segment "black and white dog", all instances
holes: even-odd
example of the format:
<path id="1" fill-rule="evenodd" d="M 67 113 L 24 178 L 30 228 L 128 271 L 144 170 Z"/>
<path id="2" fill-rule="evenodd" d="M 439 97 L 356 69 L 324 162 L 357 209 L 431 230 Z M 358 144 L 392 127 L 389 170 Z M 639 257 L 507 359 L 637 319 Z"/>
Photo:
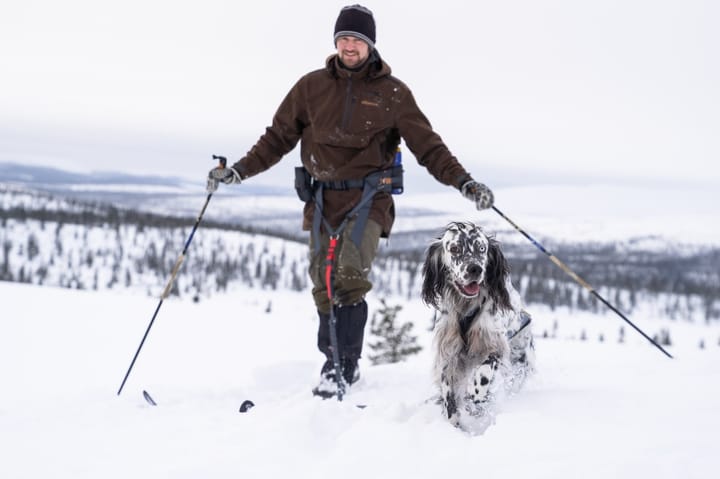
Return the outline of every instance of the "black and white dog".
<path id="1" fill-rule="evenodd" d="M 516 392 L 534 369 L 534 349 L 529 316 L 523 309 L 520 295 L 511 284 L 508 265 L 497 241 L 474 224 L 457 222 L 449 225 L 441 237 L 431 243 L 424 263 L 422 297 L 424 302 L 436 308 L 441 314 L 435 328 L 435 346 L 434 373 L 444 414 L 452 424 L 465 428 L 465 420 L 489 415 L 497 392 Z"/>

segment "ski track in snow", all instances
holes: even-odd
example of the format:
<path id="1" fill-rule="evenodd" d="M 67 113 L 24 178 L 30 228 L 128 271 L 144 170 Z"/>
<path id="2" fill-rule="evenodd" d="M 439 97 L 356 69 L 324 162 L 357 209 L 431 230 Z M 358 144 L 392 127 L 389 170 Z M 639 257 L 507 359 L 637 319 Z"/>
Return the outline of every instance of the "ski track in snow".
<path id="1" fill-rule="evenodd" d="M 0 478 L 121 478 L 272 477 L 345 478 L 466 476 L 556 478 L 709 478 L 717 468 L 715 443 L 720 425 L 719 327 L 691 326 L 678 333 L 671 361 L 629 329 L 624 343 L 537 338 L 538 372 L 518 395 L 504 399 L 498 406 L 496 421 L 483 435 L 472 436 L 450 426 L 441 416 L 439 406 L 426 401 L 432 395 L 429 321 L 432 313 L 418 301 L 403 304 L 400 321 L 414 320 L 423 352 L 400 364 L 377 366 L 361 361 L 362 380 L 342 402 L 315 399 L 309 394 L 323 361 L 315 349 L 316 322 L 309 294 L 240 289 L 199 302 L 166 299 L 120 398 L 115 395 L 158 300 L 128 292 L 85 292 L 0 283 L 4 314 L 0 323 L 0 365 L 3 384 L 0 399 Z M 577 322 L 607 325 L 607 337 L 621 325 L 616 318 L 559 316 L 561 325 Z M 257 406 L 244 415 L 237 410 L 244 399 L 252 399 Z M 142 389 L 147 389 L 160 406 L 152 407 L 142 399 Z M 697 349 L 696 335 L 707 337 L 708 349 Z M 650 318 L 632 318 L 642 327 L 655 326 Z M 538 327 L 542 327 L 547 312 L 535 312 Z M 378 307 L 377 298 L 369 298 L 371 313 Z M 271 301 L 272 313 L 264 312 Z"/>

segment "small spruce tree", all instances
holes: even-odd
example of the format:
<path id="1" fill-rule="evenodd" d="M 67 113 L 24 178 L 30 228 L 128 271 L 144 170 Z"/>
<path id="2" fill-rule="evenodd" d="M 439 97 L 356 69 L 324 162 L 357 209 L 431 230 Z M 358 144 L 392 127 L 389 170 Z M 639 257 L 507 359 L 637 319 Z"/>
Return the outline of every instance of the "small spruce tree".
<path id="1" fill-rule="evenodd" d="M 410 334 L 414 325 L 409 322 L 400 325 L 396 325 L 397 314 L 403 307 L 399 305 L 389 307 L 384 300 L 380 300 L 383 308 L 373 313 L 370 332 L 377 340 L 367 343 L 374 353 L 367 356 L 374 365 L 400 362 L 408 356 L 417 353 L 423 348 L 417 344 L 417 337 Z"/>
<path id="2" fill-rule="evenodd" d="M 661 345 L 668 346 L 672 346 L 672 341 L 670 337 L 670 330 L 663 328 L 653 336 L 653 340 L 657 343 Z"/>

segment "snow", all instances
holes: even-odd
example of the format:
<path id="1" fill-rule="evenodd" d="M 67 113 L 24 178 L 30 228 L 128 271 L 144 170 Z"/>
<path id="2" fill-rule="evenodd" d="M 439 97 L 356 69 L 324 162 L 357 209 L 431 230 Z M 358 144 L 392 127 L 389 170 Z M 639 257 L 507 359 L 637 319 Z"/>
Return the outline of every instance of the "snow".
<path id="1" fill-rule="evenodd" d="M 130 292 L 86 292 L 0 282 L 3 312 L 0 322 L 0 375 L 3 381 L 0 403 L 0 478 L 279 477 L 346 478 L 468 476 L 496 477 L 673 478 L 709 478 L 718 467 L 715 442 L 720 425 L 719 327 L 684 324 L 669 351 L 676 357 L 671 361 L 627 327 L 625 344 L 612 339 L 621 324 L 613 315 L 583 315 L 533 310 L 539 371 L 522 392 L 501 402 L 495 422 L 483 435 L 470 435 L 450 426 L 441 416 L 439 407 L 427 401 L 434 393 L 430 378 L 430 311 L 418 301 L 402 302 L 401 321 L 414 320 L 423 352 L 400 364 L 377 366 L 361 361 L 362 378 L 343 403 L 316 399 L 309 394 L 323 361 L 314 346 L 316 323 L 309 293 L 236 289 L 199 303 L 173 298 L 165 300 L 121 396 L 115 394 L 159 300 Z M 639 314 L 632 319 L 648 332 L 658 325 L 651 317 Z M 539 333 L 557 319 L 561 334 L 546 340 Z M 582 325 L 592 326 L 589 341 L 569 340 Z M 244 415 L 237 410 L 244 399 L 252 399 L 257 406 Z M 145 388 L 160 405 L 152 408 L 141 397 Z M 605 331 L 606 342 L 591 340 L 596 331 Z M 371 314 L 379 305 L 378 298 L 370 297 Z M 702 351 L 696 344 L 702 336 L 708 345 Z"/>

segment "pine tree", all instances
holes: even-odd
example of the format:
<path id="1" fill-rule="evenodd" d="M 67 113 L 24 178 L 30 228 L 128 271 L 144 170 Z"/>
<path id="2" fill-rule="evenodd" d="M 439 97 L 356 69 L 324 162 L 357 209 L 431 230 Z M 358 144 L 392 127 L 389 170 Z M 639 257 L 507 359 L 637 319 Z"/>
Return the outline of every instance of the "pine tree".
<path id="1" fill-rule="evenodd" d="M 417 337 L 410 334 L 414 324 L 407 322 L 398 326 L 396 320 L 398 312 L 403 308 L 399 305 L 389 307 L 384 300 L 381 300 L 382 308 L 374 313 L 371 323 L 370 333 L 379 339 L 369 343 L 369 347 L 375 352 L 368 357 L 374 365 L 400 362 L 408 356 L 417 353 L 423 348 L 417 344 Z"/>
<path id="2" fill-rule="evenodd" d="M 670 337 L 670 330 L 663 328 L 653 336 L 653 340 L 657 343 L 661 345 L 668 346 L 672 346 L 672 341 Z"/>
<path id="3" fill-rule="evenodd" d="M 35 234 L 31 233 L 28 238 L 27 243 L 27 249 L 28 259 L 31 261 L 39 254 L 40 250 L 38 240 Z"/>

